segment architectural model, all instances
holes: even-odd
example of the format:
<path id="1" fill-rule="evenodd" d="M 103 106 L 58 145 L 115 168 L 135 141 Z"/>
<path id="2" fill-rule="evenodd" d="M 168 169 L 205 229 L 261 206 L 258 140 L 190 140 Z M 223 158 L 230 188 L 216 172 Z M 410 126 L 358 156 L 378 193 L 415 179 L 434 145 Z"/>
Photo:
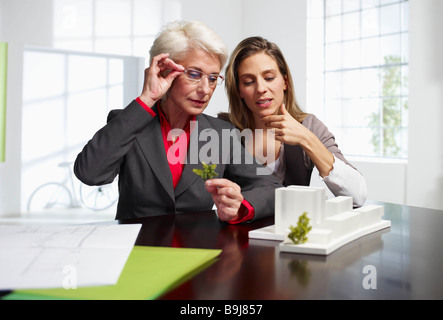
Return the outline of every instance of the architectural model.
<path id="1" fill-rule="evenodd" d="M 391 226 L 391 221 L 382 220 L 384 213 L 384 206 L 370 205 L 359 208 L 353 209 L 352 197 L 339 196 L 331 199 L 326 199 L 325 188 L 293 186 L 276 189 L 275 206 L 275 224 L 261 229 L 249 231 L 249 238 L 280 241 L 280 251 L 287 252 L 327 255 L 344 245 L 360 237 Z M 287 237 L 290 226 L 296 226 L 299 218 L 306 211 L 312 228 L 307 235 L 308 239 L 306 243 L 296 245 Z"/>

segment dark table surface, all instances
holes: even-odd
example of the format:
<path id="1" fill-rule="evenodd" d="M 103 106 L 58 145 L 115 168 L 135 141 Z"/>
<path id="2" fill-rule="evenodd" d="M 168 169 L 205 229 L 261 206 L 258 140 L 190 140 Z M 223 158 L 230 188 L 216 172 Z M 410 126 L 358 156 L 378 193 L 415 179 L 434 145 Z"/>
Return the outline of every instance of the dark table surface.
<path id="1" fill-rule="evenodd" d="M 291 299 L 443 299 L 443 211 L 387 203 L 371 202 L 369 204 L 379 204 L 385 207 L 384 219 L 391 221 L 391 227 L 360 238 L 340 248 L 327 256 L 310 255 L 279 252 L 278 248 L 279 242 L 265 240 L 249 239 L 248 231 L 274 224 L 273 218 L 267 218 L 249 224 L 231 225 L 218 220 L 214 211 L 189 213 L 122 221 L 117 223 L 143 223 L 135 245 L 216 249 L 222 249 L 222 253 L 216 261 L 204 270 L 165 294 L 160 299 L 169 300 L 182 299 L 191 300 L 224 299 L 222 300 L 271 299 L 284 300 Z"/>

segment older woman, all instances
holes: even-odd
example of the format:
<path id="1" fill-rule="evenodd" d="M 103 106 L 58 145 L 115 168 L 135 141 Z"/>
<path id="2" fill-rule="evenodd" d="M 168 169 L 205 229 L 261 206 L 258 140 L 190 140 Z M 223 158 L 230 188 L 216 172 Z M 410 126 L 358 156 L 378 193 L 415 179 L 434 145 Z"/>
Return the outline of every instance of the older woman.
<path id="1" fill-rule="evenodd" d="M 353 196 L 354 206 L 362 206 L 366 199 L 366 185 L 364 177 L 347 161 L 339 149 L 334 137 L 323 123 L 313 115 L 303 112 L 296 102 L 291 74 L 283 55 L 278 46 L 260 37 L 251 37 L 240 42 L 233 52 L 226 70 L 226 87 L 230 104 L 229 115 L 230 121 L 240 129 L 249 129 L 253 130 L 254 139 L 249 139 L 252 143 L 248 148 L 261 162 L 267 164 L 284 185 L 309 185 L 312 171 L 314 166 L 318 169 L 320 175 L 327 186 L 334 195 Z"/>
<path id="2" fill-rule="evenodd" d="M 145 79 L 142 93 L 124 109 L 111 111 L 106 126 L 99 130 L 83 149 L 76 159 L 74 169 L 76 176 L 83 182 L 90 185 L 99 185 L 112 182 L 119 175 L 119 199 L 116 218 L 121 219 L 208 210 L 216 204 L 219 220 L 237 223 L 272 215 L 274 206 L 274 189 L 281 185 L 270 175 L 257 175 L 258 166 L 237 160 L 247 158 L 242 156 L 233 161 L 233 156 L 239 153 L 231 147 L 222 150 L 222 130 L 236 128 L 227 122 L 202 114 L 209 102 L 216 87 L 223 79 L 220 72 L 227 59 L 227 50 L 223 41 L 211 29 L 199 22 L 174 22 L 164 28 L 155 41 L 151 49 L 151 65 L 145 71 Z M 192 169 L 202 169 L 202 154 L 206 153 L 216 167 L 217 178 L 204 181 L 194 173 Z M 209 133 L 213 140 L 201 139 Z"/>

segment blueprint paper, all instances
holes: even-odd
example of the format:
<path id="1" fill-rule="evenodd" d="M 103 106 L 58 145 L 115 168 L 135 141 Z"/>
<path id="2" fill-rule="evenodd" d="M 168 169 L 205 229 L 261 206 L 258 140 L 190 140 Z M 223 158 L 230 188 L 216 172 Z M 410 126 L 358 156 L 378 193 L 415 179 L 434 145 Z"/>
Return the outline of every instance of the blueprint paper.
<path id="1" fill-rule="evenodd" d="M 47 288 L 57 288 L 74 289 L 85 286 L 112 285 L 116 283 L 132 249 L 142 225 L 90 225 L 58 226 L 0 225 L 0 290 Z"/>
<path id="2" fill-rule="evenodd" d="M 221 254 L 222 250 L 212 249 L 179 248 L 161 247 L 134 246 L 126 264 L 116 285 L 110 286 L 105 286 L 83 287 L 75 290 L 55 289 L 16 290 L 2 299 L 9 300 L 51 300 L 55 299 L 108 300 L 137 300 L 156 299 L 162 295 L 195 275 L 208 267 L 217 261 L 217 257 Z"/>

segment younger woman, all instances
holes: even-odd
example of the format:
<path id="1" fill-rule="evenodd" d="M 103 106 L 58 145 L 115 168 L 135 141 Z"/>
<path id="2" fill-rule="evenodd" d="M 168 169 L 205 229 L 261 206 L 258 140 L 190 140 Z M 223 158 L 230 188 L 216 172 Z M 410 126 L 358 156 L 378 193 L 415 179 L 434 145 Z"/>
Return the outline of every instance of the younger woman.
<path id="1" fill-rule="evenodd" d="M 258 161 L 266 164 L 280 180 L 283 185 L 309 185 L 312 171 L 315 166 L 326 185 L 335 196 L 351 196 L 356 207 L 363 205 L 366 199 L 366 185 L 364 177 L 345 158 L 339 149 L 333 135 L 323 123 L 313 115 L 303 112 L 296 102 L 291 74 L 282 52 L 277 45 L 259 37 L 251 37 L 240 42 L 231 55 L 226 71 L 226 87 L 229 99 L 229 120 L 241 130 L 246 129 L 251 129 L 254 136 L 248 148 Z"/>

